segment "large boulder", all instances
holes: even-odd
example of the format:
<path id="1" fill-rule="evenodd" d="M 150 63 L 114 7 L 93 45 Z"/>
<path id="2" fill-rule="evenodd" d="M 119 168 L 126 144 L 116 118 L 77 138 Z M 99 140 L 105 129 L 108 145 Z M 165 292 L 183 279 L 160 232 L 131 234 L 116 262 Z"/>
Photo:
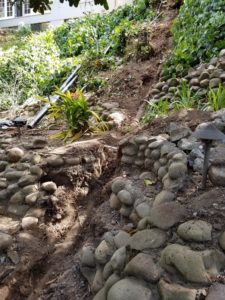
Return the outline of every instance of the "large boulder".
<path id="1" fill-rule="evenodd" d="M 115 235 L 114 240 L 116 247 L 119 248 L 123 247 L 128 245 L 130 237 L 129 233 L 126 232 L 121 230 L 122 231 L 120 231 Z"/>
<path id="2" fill-rule="evenodd" d="M 132 249 L 139 250 L 141 251 L 147 249 L 152 249 L 161 247 L 166 241 L 167 240 L 167 236 L 165 232 L 161 230 L 157 229 L 144 229 L 146 230 L 139 231 L 133 235 L 130 239 L 130 240 L 129 244 Z"/>
<path id="3" fill-rule="evenodd" d="M 95 296 L 93 299 L 94 300 L 106 300 L 106 292 L 105 288 L 102 288 Z"/>
<path id="4" fill-rule="evenodd" d="M 134 200 L 131 194 L 126 190 L 121 190 L 117 195 L 117 196 L 122 203 L 126 205 L 132 205 L 134 201 Z"/>
<path id="5" fill-rule="evenodd" d="M 57 186 L 54 182 L 51 181 L 47 182 L 42 183 L 42 184 L 41 186 L 43 190 L 50 193 L 54 193 L 57 189 Z"/>
<path id="6" fill-rule="evenodd" d="M 19 221 L 15 220 L 12 219 L 12 218 L 1 216 L 0 221 L 0 232 L 2 232 L 12 234 L 16 233 L 20 230 L 21 226 Z"/>
<path id="7" fill-rule="evenodd" d="M 94 268 L 86 266 L 81 266 L 80 268 L 81 272 L 84 277 L 88 282 L 90 286 L 93 284 L 95 278 L 96 272 L 96 268 Z"/>
<path id="8" fill-rule="evenodd" d="M 0 233 L 0 252 L 1 250 L 5 250 L 7 249 L 12 245 L 13 241 L 12 236 L 8 234 L 1 232 Z"/>
<path id="9" fill-rule="evenodd" d="M 107 300 L 153 300 L 153 297 L 150 289 L 143 283 L 135 279 L 127 278 L 124 279 L 119 281 L 114 285 L 112 287 L 109 291 L 108 293 Z"/>
<path id="10" fill-rule="evenodd" d="M 138 278 L 142 278 L 144 280 L 148 282 L 156 282 L 159 280 L 161 273 L 161 268 L 157 265 L 154 262 L 151 256 L 147 254 L 141 253 L 140 253 L 134 257 L 127 265 L 125 269 L 125 273 L 129 275 L 134 276 Z"/>
<path id="11" fill-rule="evenodd" d="M 112 193 L 109 200 L 110 206 L 113 210 L 114 209 L 119 210 L 120 209 L 122 204 L 121 203 L 118 197 L 113 193 Z"/>
<path id="12" fill-rule="evenodd" d="M 81 258 L 81 263 L 83 266 L 94 267 L 95 267 L 96 263 L 95 265 L 95 256 L 94 252 L 95 252 L 93 247 L 89 245 L 82 247 Z"/>
<path id="13" fill-rule="evenodd" d="M 94 277 L 93 282 L 91 286 L 91 290 L 95 293 L 96 293 L 103 288 L 104 284 L 104 281 L 102 272 L 102 268 L 98 267 Z"/>
<path id="14" fill-rule="evenodd" d="M 184 126 L 179 125 L 181 124 L 174 123 L 170 123 L 169 128 L 170 139 L 172 142 L 176 142 L 182 139 L 183 138 L 188 137 L 186 136 L 190 135 L 191 131 L 188 127 Z"/>
<path id="15" fill-rule="evenodd" d="M 111 188 L 113 193 L 117 194 L 118 192 L 119 194 L 119 191 L 123 190 L 128 182 L 127 180 L 121 177 L 116 177 L 118 178 L 115 178 L 112 184 Z"/>
<path id="16" fill-rule="evenodd" d="M 38 218 L 30 216 L 26 216 L 28 217 L 24 217 L 22 220 L 22 228 L 26 230 L 31 229 L 36 227 L 38 223 Z"/>
<path id="17" fill-rule="evenodd" d="M 44 138 L 36 138 L 33 140 L 32 147 L 34 149 L 41 149 L 45 148 L 48 144 L 47 140 Z"/>
<path id="18" fill-rule="evenodd" d="M 222 249 L 225 250 L 225 232 L 223 232 L 220 237 L 219 239 L 219 243 Z"/>
<path id="19" fill-rule="evenodd" d="M 154 201 L 153 206 L 159 205 L 165 203 L 165 202 L 169 202 L 173 201 L 175 197 L 174 193 L 173 193 L 169 191 L 164 190 L 160 192 L 156 197 Z"/>
<path id="20" fill-rule="evenodd" d="M 195 300 L 197 295 L 197 290 L 192 288 L 187 288 L 182 286 L 178 284 L 170 284 L 163 280 L 160 280 L 159 285 L 159 289 L 161 297 L 162 300 Z"/>
<path id="21" fill-rule="evenodd" d="M 215 284 L 211 286 L 209 290 L 208 294 L 206 298 L 206 300 L 224 300 L 225 298 L 225 285 L 223 284 Z"/>
<path id="22" fill-rule="evenodd" d="M 19 161 L 24 155 L 24 151 L 21 149 L 16 147 L 14 148 L 13 148 L 9 150 L 8 151 L 7 156 L 7 160 L 12 163 Z"/>
<path id="23" fill-rule="evenodd" d="M 173 226 L 182 220 L 182 218 L 186 215 L 186 211 L 184 207 L 179 204 L 175 202 L 166 202 L 159 205 L 157 205 L 152 208 L 150 213 L 149 222 L 161 229 L 166 230 Z"/>
<path id="24" fill-rule="evenodd" d="M 150 207 L 148 203 L 144 202 L 142 203 L 141 203 L 138 205 L 137 205 L 135 209 L 137 214 L 140 218 L 143 218 L 149 215 L 150 213 Z"/>
<path id="25" fill-rule="evenodd" d="M 38 178 L 36 176 L 32 175 L 26 175 L 22 177 L 21 177 L 18 182 L 18 184 L 21 188 L 22 187 L 29 185 L 35 184 L 38 180 Z"/>
<path id="26" fill-rule="evenodd" d="M 211 235 L 212 229 L 212 225 L 204 221 L 200 220 L 191 220 L 179 225 L 179 226 L 177 230 L 178 235 L 185 240 L 190 241 L 194 241 L 198 242 L 209 241 L 212 239 Z"/>
<path id="27" fill-rule="evenodd" d="M 160 260 L 162 267 L 166 269 L 169 272 L 173 272 L 171 268 L 172 266 L 175 270 L 175 274 L 178 270 L 180 274 L 182 274 L 185 280 L 195 283 L 204 283 L 204 284 L 212 282 L 213 277 L 219 276 L 220 272 L 224 269 L 225 265 L 225 258 L 224 254 L 217 250 L 193 251 L 189 247 L 183 246 L 177 244 L 173 244 L 168 246 L 162 251 Z"/>
<path id="28" fill-rule="evenodd" d="M 210 181 L 216 186 L 225 186 L 225 166 L 224 164 L 222 165 L 214 165 L 210 166 L 208 174 L 209 176 Z"/>
<path id="29" fill-rule="evenodd" d="M 127 260 L 127 254 L 126 247 L 122 247 L 120 248 L 114 252 L 113 256 L 112 256 L 110 261 L 113 269 L 115 271 L 122 271 L 124 268 L 126 264 Z"/>
<path id="30" fill-rule="evenodd" d="M 95 258 L 99 264 L 105 264 L 110 258 L 113 252 L 112 249 L 108 243 L 104 240 L 103 240 L 96 249 L 95 252 Z"/>
<path id="31" fill-rule="evenodd" d="M 162 179 L 163 184 L 163 188 L 166 190 L 170 191 L 174 193 L 178 192 L 179 190 L 183 188 L 184 184 L 184 181 L 185 177 L 180 177 L 176 179 L 172 179 L 169 175 L 169 173 L 167 173 Z"/>
<path id="32" fill-rule="evenodd" d="M 122 149 L 122 153 L 126 155 L 131 156 L 137 154 L 138 150 L 138 149 L 137 145 L 133 144 L 130 144 L 128 145 L 123 148 Z"/>
<path id="33" fill-rule="evenodd" d="M 168 173 L 170 178 L 174 180 L 181 178 L 183 178 L 185 175 L 187 171 L 187 165 L 182 162 L 174 162 L 169 166 Z"/>
<path id="34" fill-rule="evenodd" d="M 60 167 L 64 165 L 64 161 L 62 157 L 61 159 L 61 157 L 56 155 L 53 155 L 47 158 L 47 164 L 51 167 Z"/>

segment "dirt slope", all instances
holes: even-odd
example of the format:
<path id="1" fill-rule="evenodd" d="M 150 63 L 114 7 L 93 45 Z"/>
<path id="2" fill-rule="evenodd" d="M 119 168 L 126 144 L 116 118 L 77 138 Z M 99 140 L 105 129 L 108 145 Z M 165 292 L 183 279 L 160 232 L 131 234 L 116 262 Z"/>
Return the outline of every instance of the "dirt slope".
<path id="1" fill-rule="evenodd" d="M 151 30 L 151 45 L 153 48 L 153 53 L 149 60 L 137 62 L 130 62 L 120 67 L 114 72 L 104 73 L 103 77 L 108 77 L 108 88 L 101 91 L 101 95 L 97 94 L 94 99 L 100 103 L 109 102 L 117 102 L 120 108 L 124 110 L 129 120 L 131 120 L 136 117 L 141 107 L 143 107 L 143 102 L 154 83 L 156 83 L 160 72 L 161 64 L 168 55 L 172 46 L 172 43 L 170 31 L 171 26 L 174 19 L 177 14 L 176 10 L 166 7 L 163 9 L 163 17 L 154 21 L 150 26 Z"/>
<path id="2" fill-rule="evenodd" d="M 106 184 L 114 177 L 121 174 L 121 170 L 115 160 L 106 167 L 98 181 L 94 181 L 87 195 L 82 196 L 82 189 L 77 192 L 75 187 L 65 187 L 64 196 L 66 200 L 70 199 L 63 209 L 69 214 L 71 214 L 67 229 L 64 223 L 64 233 L 60 227 L 54 234 L 60 238 L 55 238 L 56 243 L 49 243 L 45 231 L 37 232 L 35 238 L 21 244 L 21 248 L 26 249 L 27 253 L 27 262 L 13 273 L 2 280 L 0 288 L 0 299 L 11 300 L 23 300 L 27 299 L 32 300 L 62 300 L 66 299 L 70 300 L 88 300 L 92 298 L 88 285 L 79 270 L 79 252 L 84 242 L 93 241 L 98 242 L 101 236 L 106 230 L 123 226 L 123 222 L 116 213 L 111 211 L 105 201 L 108 200 L 109 194 Z M 177 13 L 176 9 L 165 7 L 163 13 L 163 17 L 156 20 L 152 25 L 152 36 L 151 43 L 154 50 L 154 55 L 148 60 L 143 62 L 129 63 L 119 68 L 116 72 L 112 72 L 105 74 L 109 79 L 109 87 L 95 98 L 100 102 L 115 102 L 119 103 L 119 107 L 124 111 L 127 117 L 127 124 L 130 126 L 143 109 L 144 100 L 148 94 L 153 84 L 157 81 L 160 68 L 162 62 L 172 47 L 170 32 L 170 28 L 173 20 Z M 123 132 L 115 132 L 102 138 L 102 142 L 113 146 L 117 146 L 117 141 Z M 167 122 L 163 121 L 161 128 L 164 130 Z M 153 124 L 152 129 L 160 126 Z"/>

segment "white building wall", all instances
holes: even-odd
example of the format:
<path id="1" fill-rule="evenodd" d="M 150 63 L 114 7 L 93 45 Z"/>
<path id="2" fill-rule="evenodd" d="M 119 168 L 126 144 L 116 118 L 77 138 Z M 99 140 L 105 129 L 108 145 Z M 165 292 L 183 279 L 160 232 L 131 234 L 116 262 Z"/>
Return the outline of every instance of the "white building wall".
<path id="1" fill-rule="evenodd" d="M 17 17 L 5 19 L 0 19 L 0 28 L 15 27 L 22 23 L 30 25 L 31 24 L 45 23 L 48 22 L 54 26 L 59 25 L 66 19 L 82 17 L 84 13 L 91 12 L 101 12 L 105 11 L 103 6 L 97 5 L 97 6 L 93 4 L 93 1 L 86 0 L 86 1 L 82 0 L 78 7 L 70 7 L 68 3 L 69 2 L 61 3 L 60 4 L 59 0 L 53 0 L 52 8 L 50 12 L 47 12 L 43 15 L 39 14 L 29 15 L 21 17 Z M 112 10 L 123 4 L 128 3 L 132 3 L 132 0 L 108 0 L 110 10 Z"/>

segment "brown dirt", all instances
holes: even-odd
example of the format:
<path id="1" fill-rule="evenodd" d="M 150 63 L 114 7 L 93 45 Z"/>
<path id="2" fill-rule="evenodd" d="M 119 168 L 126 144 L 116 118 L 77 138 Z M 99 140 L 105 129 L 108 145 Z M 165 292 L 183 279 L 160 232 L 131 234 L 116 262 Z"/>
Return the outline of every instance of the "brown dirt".
<path id="1" fill-rule="evenodd" d="M 105 201 L 109 196 L 107 189 L 102 192 L 102 187 L 100 186 L 95 191 L 83 199 L 80 199 L 79 204 L 81 206 L 79 214 L 81 215 L 85 214 L 85 220 L 78 225 L 76 223 L 68 233 L 66 239 L 62 244 L 62 248 L 58 251 L 53 252 L 48 258 L 43 257 L 31 270 L 29 281 L 32 277 L 31 286 L 35 287 L 29 297 L 14 298 L 6 298 L 9 299 L 50 300 L 54 299 L 59 300 L 63 299 L 90 300 L 94 298 L 87 283 L 80 271 L 80 265 L 79 260 L 81 247 L 85 244 L 92 244 L 96 247 L 103 233 L 110 230 L 115 230 L 123 227 L 126 221 L 121 219 L 117 212 L 111 210 L 108 202 Z M 203 250 L 210 247 L 217 247 L 217 243 L 220 232 L 225 229 L 224 220 L 225 212 L 224 201 L 225 189 L 212 187 L 209 183 L 207 188 L 204 192 L 199 188 L 201 180 L 200 176 L 190 173 L 185 186 L 178 194 L 177 200 L 185 206 L 187 210 L 187 214 L 183 222 L 191 218 L 197 213 L 198 218 L 210 222 L 215 230 L 213 234 L 213 245 L 206 243 L 191 243 L 192 248 L 198 250 Z M 138 179 L 141 170 L 124 166 L 117 168 L 116 174 L 121 175 L 122 174 L 132 181 L 136 187 L 141 189 L 146 196 L 153 198 L 161 189 L 161 185 L 159 182 L 147 187 Z M 18 290 L 14 290 L 10 296 L 15 297 L 15 292 L 19 291 L 21 296 L 21 285 L 23 292 L 26 287 L 24 287 L 25 274 L 21 274 Z M 169 242 L 174 243 L 176 242 L 175 228 L 172 229 Z M 159 260 L 159 249 L 151 253 Z M 109 177 L 105 178 L 105 182 L 113 178 Z M 97 199 L 97 203 L 92 200 Z M 101 190 L 101 196 L 98 194 Z M 114 168 L 118 167 L 114 165 Z"/>
<path id="2" fill-rule="evenodd" d="M 82 299 L 86 292 L 87 285 L 79 272 L 79 266 L 75 264 L 74 256 L 80 248 L 84 240 L 96 238 L 99 239 L 107 227 L 101 223 L 100 219 L 96 220 L 92 218 L 95 208 L 102 204 L 108 197 L 107 190 L 102 189 L 111 178 L 117 165 L 115 160 L 106 166 L 102 176 L 96 181 L 90 182 L 89 193 L 85 187 L 66 187 L 59 189 L 57 196 L 61 201 L 57 208 L 63 217 L 62 222 L 54 222 L 52 216 L 51 207 L 46 207 L 48 212 L 46 218 L 46 222 L 40 229 L 22 232 L 17 235 L 17 248 L 20 258 L 20 263 L 13 268 L 5 278 L 0 276 L 0 299 L 10 300 L 35 299 Z M 66 273 L 67 279 L 63 278 Z M 66 292 L 63 291 L 66 287 Z M 65 297 L 63 295 L 67 293 Z"/>
<path id="3" fill-rule="evenodd" d="M 103 78 L 109 78 L 108 83 L 108 88 L 102 90 L 91 99 L 94 102 L 106 103 L 115 102 L 119 103 L 119 107 L 124 110 L 130 123 L 136 117 L 139 110 L 143 105 L 143 101 L 148 95 L 149 91 L 158 78 L 161 64 L 167 56 L 172 46 L 171 34 L 170 33 L 170 28 L 177 13 L 176 10 L 164 8 L 162 20 L 154 22 L 149 25 L 151 29 L 151 45 L 154 50 L 152 55 L 149 60 L 137 62 L 130 62 L 120 67 L 114 72 L 108 72 L 103 74 Z"/>
<path id="4" fill-rule="evenodd" d="M 143 183 L 137 181 L 140 170 L 133 168 L 117 165 L 119 161 L 115 160 L 107 166 L 101 178 L 91 183 L 91 187 L 87 195 L 85 187 L 81 188 L 67 186 L 59 190 L 59 198 L 63 200 L 58 208 L 63 217 L 62 221 L 57 223 L 51 222 L 51 218 L 55 212 L 51 212 L 51 207 L 47 207 L 49 214 L 49 220 L 45 226 L 34 232 L 21 233 L 18 238 L 18 247 L 22 262 L 9 272 L 5 278 L 1 279 L 0 292 L 0 299 L 11 300 L 49 300 L 78 299 L 91 300 L 93 296 L 87 283 L 79 270 L 79 254 L 83 244 L 90 243 L 97 245 L 103 233 L 113 229 L 122 228 L 124 222 L 116 212 L 112 212 L 107 201 L 110 194 L 108 183 L 116 176 L 122 175 L 131 179 L 151 199 L 160 189 L 160 183 L 146 188 Z M 216 208 L 221 207 L 224 199 L 224 189 L 208 188 L 209 192 L 202 192 L 199 188 L 201 178 L 195 177 L 191 173 L 186 187 L 178 196 L 179 201 L 187 207 L 189 213 L 187 217 L 198 211 L 200 217 L 213 223 L 220 230 L 224 230 L 224 212 Z M 144 128 L 146 133 L 155 135 L 166 132 L 168 124 L 174 121 L 185 124 L 192 128 L 210 118 L 210 114 L 206 112 L 190 111 L 182 111 L 163 119 L 157 119 Z M 101 137 L 102 143 L 116 145 L 122 133 L 111 132 Z"/>
<path id="5" fill-rule="evenodd" d="M 174 113 L 170 114 L 168 117 L 164 118 L 159 118 L 154 120 L 148 125 L 142 129 L 150 134 L 155 135 L 162 133 L 165 133 L 168 129 L 168 125 L 172 122 L 176 122 L 182 125 L 187 125 L 190 129 L 194 130 L 198 124 L 208 121 L 211 117 L 211 113 L 210 112 L 206 112 L 195 110 L 181 110 L 181 111 Z"/>
<path id="6" fill-rule="evenodd" d="M 76 186 L 69 184 L 59 189 L 58 196 L 61 200 L 56 210 L 51 211 L 51 206 L 46 207 L 47 211 L 46 224 L 36 231 L 20 233 L 17 238 L 19 253 L 22 261 L 15 267 L 9 269 L 8 274 L 1 274 L 0 268 L 0 299 L 9 300 L 49 300 L 78 299 L 91 300 L 93 296 L 87 283 L 80 271 L 79 263 L 80 251 L 83 245 L 87 243 L 98 244 L 103 233 L 110 230 L 122 228 L 126 220 L 122 220 L 117 213 L 110 209 L 108 201 L 110 193 L 110 182 L 114 177 L 122 175 L 132 180 L 143 192 L 146 196 L 153 198 L 161 190 L 160 182 L 148 187 L 138 180 L 140 171 L 134 167 L 121 166 L 117 160 L 113 160 L 105 168 L 102 176 L 96 181 L 90 182 L 89 191 L 77 182 Z M 213 223 L 220 230 L 224 229 L 224 211 L 218 210 L 222 205 L 225 190 L 209 187 L 205 193 L 199 189 L 201 177 L 190 174 L 186 187 L 178 196 L 178 200 L 185 205 L 189 213 L 187 217 L 198 211 L 200 217 Z M 163 119 L 157 119 L 140 131 L 155 135 L 166 132 L 169 122 L 178 122 L 186 125 L 193 129 L 200 123 L 210 119 L 210 113 L 184 110 Z M 122 135 L 120 131 L 112 131 L 100 137 L 100 141 L 106 145 L 116 146 Z M 53 217 L 58 211 L 63 217 L 60 222 L 55 222 Z M 22 141 L 29 141 L 32 135 L 25 132 Z M 50 148 L 55 148 L 58 143 L 53 141 Z M 34 130 L 34 136 L 39 136 L 38 130 Z M 131 133 L 138 133 L 141 129 L 137 129 Z M 88 151 L 88 147 L 82 151 Z M 61 151 L 59 147 L 57 151 Z"/>
<path id="7" fill-rule="evenodd" d="M 112 212 L 107 201 L 110 194 L 108 183 L 116 176 L 123 175 L 129 178 L 142 189 L 145 194 L 151 197 L 161 188 L 159 183 L 150 187 L 145 187 L 142 182 L 137 180 L 140 170 L 117 165 L 119 161 L 115 160 L 105 167 L 103 174 L 99 179 L 92 182 L 87 193 L 86 187 L 66 186 L 59 190 L 59 197 L 63 200 L 57 209 L 62 214 L 63 218 L 61 222 L 51 222 L 51 218 L 56 212 L 47 207 L 49 213 L 46 225 L 34 232 L 20 233 L 18 240 L 19 252 L 22 262 L 2 277 L 0 268 L 0 299 L 11 300 L 89 300 L 93 298 L 87 283 L 81 274 L 79 264 L 79 254 L 84 243 L 98 243 L 102 234 L 108 230 L 122 228 L 124 222 L 116 212 Z M 129 130 L 114 130 L 100 137 L 100 141 L 106 145 L 116 147 L 122 136 L 128 132 L 137 133 L 141 130 L 138 126 L 132 127 L 133 122 L 140 111 L 144 100 L 148 95 L 149 91 L 158 78 L 161 64 L 171 47 L 170 27 L 177 11 L 169 9 L 164 11 L 164 17 L 153 24 L 152 38 L 151 43 L 154 49 L 154 55 L 147 61 L 134 63 L 130 62 L 120 68 L 115 72 L 107 72 L 104 76 L 109 78 L 109 86 L 91 100 L 103 102 L 118 102 L 121 109 L 126 112 Z M 208 112 L 188 111 L 183 111 L 162 119 L 155 120 L 150 124 L 140 131 L 155 135 L 166 132 L 168 124 L 172 122 L 184 123 L 192 129 L 201 122 L 208 120 L 210 116 Z M 190 216 L 193 212 L 193 203 L 200 203 L 195 209 L 199 210 L 207 201 L 202 203 L 201 196 L 203 192 L 199 190 L 199 177 L 194 180 L 190 178 L 185 189 L 179 196 L 179 201 L 187 206 Z M 35 136 L 44 136 L 49 137 L 55 130 L 36 129 L 28 132 L 24 130 L 21 142 L 27 142 Z M 224 190 L 219 191 L 214 189 L 217 201 L 221 202 L 224 197 Z M 219 213 L 212 206 L 209 214 L 204 215 L 206 219 L 210 219 L 213 213 Z M 60 146 L 60 142 L 52 140 L 49 145 L 51 149 Z M 218 227 L 225 229 L 220 216 L 219 220 L 214 219 Z M 11 131 L 16 134 L 15 130 Z"/>

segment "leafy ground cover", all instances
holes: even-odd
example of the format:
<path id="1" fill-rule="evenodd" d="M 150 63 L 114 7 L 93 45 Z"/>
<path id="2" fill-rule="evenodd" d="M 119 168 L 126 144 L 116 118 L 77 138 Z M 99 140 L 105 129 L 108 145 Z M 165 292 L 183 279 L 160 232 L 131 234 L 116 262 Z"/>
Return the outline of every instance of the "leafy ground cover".
<path id="1" fill-rule="evenodd" d="M 204 61 L 204 62 L 208 61 L 213 57 L 217 55 L 221 49 L 225 48 L 225 2 L 222 0 L 186 0 L 180 9 L 179 14 L 172 28 L 172 32 L 174 47 L 172 52 L 164 67 L 164 76 L 168 78 L 172 76 L 180 76 L 185 74 L 189 68 Z"/>
<path id="2" fill-rule="evenodd" d="M 161 74 L 163 79 L 181 77 L 185 76 L 190 68 L 216 57 L 221 50 L 225 48 L 225 2 L 221 0 L 209 1 L 211 0 L 186 0 L 180 8 L 178 16 L 173 23 L 171 30 L 173 41 L 173 47 L 170 54 L 164 64 L 162 73 Z M 181 85 L 176 96 L 170 104 L 168 99 L 160 99 L 153 103 L 147 103 L 146 108 L 146 112 L 142 120 L 146 124 L 158 117 L 165 117 L 171 112 L 178 111 L 182 109 L 215 110 L 216 111 L 225 107 L 225 88 L 221 85 L 216 89 L 209 88 L 203 96 L 190 89 L 184 80 Z"/>

